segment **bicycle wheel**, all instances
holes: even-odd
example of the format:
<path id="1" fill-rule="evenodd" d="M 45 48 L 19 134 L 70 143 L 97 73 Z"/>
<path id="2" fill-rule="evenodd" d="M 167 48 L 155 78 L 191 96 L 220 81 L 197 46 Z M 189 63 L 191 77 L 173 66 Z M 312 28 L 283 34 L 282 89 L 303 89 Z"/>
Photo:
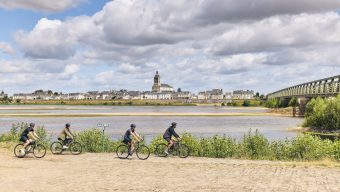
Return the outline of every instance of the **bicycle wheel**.
<path id="1" fill-rule="evenodd" d="M 117 156 L 121 159 L 126 159 L 129 155 L 129 150 L 127 145 L 121 145 L 117 147 L 117 151 L 116 152 Z"/>
<path id="2" fill-rule="evenodd" d="M 137 157 L 142 160 L 144 160 L 148 159 L 148 158 L 150 155 L 150 151 L 148 147 L 144 145 L 141 145 L 137 148 L 136 153 Z"/>
<path id="3" fill-rule="evenodd" d="M 70 149 L 71 153 L 75 155 L 79 155 L 82 151 L 82 145 L 78 142 L 74 142 L 70 144 Z"/>
<path id="4" fill-rule="evenodd" d="M 23 144 L 19 144 L 17 145 L 16 145 L 14 149 L 14 153 L 16 157 L 21 158 L 25 157 L 26 153 L 24 147 L 24 145 Z"/>
<path id="5" fill-rule="evenodd" d="M 165 152 L 166 149 L 167 151 L 167 145 L 163 143 L 158 145 L 157 144 L 155 151 L 155 155 L 162 157 L 166 157 L 167 155 Z"/>
<path id="6" fill-rule="evenodd" d="M 53 155 L 54 154 L 61 154 L 63 150 L 63 146 L 62 143 L 61 143 L 57 141 L 55 142 L 53 142 L 50 147 L 50 149 Z"/>
<path id="7" fill-rule="evenodd" d="M 180 158 L 185 158 L 189 156 L 190 150 L 188 146 L 184 144 L 180 144 L 180 146 L 178 146 L 178 154 Z"/>
<path id="8" fill-rule="evenodd" d="M 45 146 L 44 146 L 41 144 L 36 144 L 38 145 L 34 146 L 33 151 L 34 156 L 37 158 L 43 158 L 46 154 L 46 150 Z"/>

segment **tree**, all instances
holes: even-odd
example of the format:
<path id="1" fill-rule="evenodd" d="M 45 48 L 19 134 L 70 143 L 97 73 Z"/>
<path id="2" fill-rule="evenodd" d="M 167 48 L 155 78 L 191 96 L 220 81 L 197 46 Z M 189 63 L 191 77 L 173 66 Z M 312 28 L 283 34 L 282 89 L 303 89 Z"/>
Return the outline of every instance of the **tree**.
<path id="1" fill-rule="evenodd" d="M 53 94 L 52 90 L 48 90 L 48 95 L 52 95 Z"/>
<path id="2" fill-rule="evenodd" d="M 298 100 L 296 97 L 292 97 L 289 102 L 289 106 L 292 106 L 293 107 L 292 111 L 293 109 L 292 114 L 293 112 L 293 117 L 297 116 L 296 115 L 296 107 L 299 105 Z"/>

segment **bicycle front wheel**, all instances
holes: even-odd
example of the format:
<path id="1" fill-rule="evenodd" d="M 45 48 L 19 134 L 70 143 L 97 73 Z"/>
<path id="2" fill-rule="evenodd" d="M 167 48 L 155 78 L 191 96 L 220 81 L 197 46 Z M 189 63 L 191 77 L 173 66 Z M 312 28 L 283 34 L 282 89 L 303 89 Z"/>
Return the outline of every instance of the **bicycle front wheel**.
<path id="1" fill-rule="evenodd" d="M 45 146 L 42 145 L 42 144 L 38 144 L 34 147 L 33 152 L 34 156 L 37 158 L 43 158 L 46 154 L 46 150 Z"/>
<path id="2" fill-rule="evenodd" d="M 26 153 L 25 149 L 23 144 L 20 144 L 16 145 L 14 149 L 14 153 L 16 157 L 21 158 L 25 157 Z"/>
<path id="3" fill-rule="evenodd" d="M 63 150 L 63 146 L 62 143 L 61 143 L 57 141 L 58 142 L 53 142 L 50 147 L 50 149 L 53 155 L 54 154 L 61 154 Z"/>
<path id="4" fill-rule="evenodd" d="M 162 143 L 158 145 L 157 144 L 155 151 L 155 155 L 162 157 L 166 157 L 168 155 L 164 152 L 167 150 L 167 145 L 163 143 Z"/>
<path id="5" fill-rule="evenodd" d="M 125 145 L 121 145 L 117 147 L 116 155 L 117 153 L 118 158 L 122 159 L 126 159 L 129 155 L 129 150 L 128 146 Z"/>
<path id="6" fill-rule="evenodd" d="M 141 145 L 137 148 L 136 153 L 137 157 L 142 160 L 144 160 L 148 159 L 148 158 L 150 155 L 150 151 L 148 147 L 144 145 Z"/>
<path id="7" fill-rule="evenodd" d="M 74 142 L 70 144 L 70 149 L 71 153 L 75 155 L 79 155 L 82 151 L 82 146 L 81 144 L 77 142 Z"/>
<path id="8" fill-rule="evenodd" d="M 178 154 L 180 158 L 185 158 L 189 156 L 190 150 L 188 146 L 184 144 L 181 144 L 178 148 Z"/>

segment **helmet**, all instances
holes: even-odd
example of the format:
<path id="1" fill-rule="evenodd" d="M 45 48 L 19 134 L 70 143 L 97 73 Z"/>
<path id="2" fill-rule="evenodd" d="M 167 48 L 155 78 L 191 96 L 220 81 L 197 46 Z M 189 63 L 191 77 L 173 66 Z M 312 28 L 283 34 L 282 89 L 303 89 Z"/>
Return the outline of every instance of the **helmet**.
<path id="1" fill-rule="evenodd" d="M 34 123 L 30 123 L 29 125 L 30 127 L 34 127 L 36 125 Z"/>
<path id="2" fill-rule="evenodd" d="M 176 122 L 172 122 L 171 125 L 172 126 L 176 126 L 178 124 Z"/>
<path id="3" fill-rule="evenodd" d="M 68 123 L 65 125 L 68 129 L 70 127 L 70 123 Z"/>
<path id="4" fill-rule="evenodd" d="M 135 124 L 131 124 L 130 127 L 132 128 L 136 128 L 136 125 Z"/>

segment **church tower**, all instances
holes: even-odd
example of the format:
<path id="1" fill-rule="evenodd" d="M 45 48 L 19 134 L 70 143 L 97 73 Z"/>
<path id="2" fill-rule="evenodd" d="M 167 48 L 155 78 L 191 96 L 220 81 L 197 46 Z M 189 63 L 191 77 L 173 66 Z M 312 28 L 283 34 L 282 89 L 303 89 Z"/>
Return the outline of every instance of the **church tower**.
<path id="1" fill-rule="evenodd" d="M 154 83 L 152 87 L 152 92 L 159 92 L 161 91 L 161 87 L 160 76 L 157 70 L 156 73 L 154 77 Z"/>

